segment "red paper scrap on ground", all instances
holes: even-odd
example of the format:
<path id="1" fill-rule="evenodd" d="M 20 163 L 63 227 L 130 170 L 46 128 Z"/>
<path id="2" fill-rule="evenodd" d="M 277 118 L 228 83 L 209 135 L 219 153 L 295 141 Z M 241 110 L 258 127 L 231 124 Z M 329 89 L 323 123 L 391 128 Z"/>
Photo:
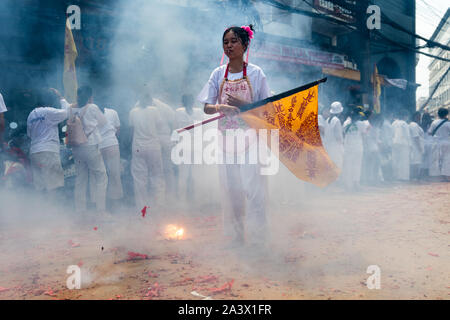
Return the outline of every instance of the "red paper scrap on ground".
<path id="1" fill-rule="evenodd" d="M 149 288 L 148 289 L 147 294 L 146 292 L 145 297 L 151 298 L 154 297 L 160 297 L 161 292 L 162 294 L 163 289 L 156 281 L 153 286 Z"/>
<path id="2" fill-rule="evenodd" d="M 234 282 L 234 279 L 230 280 L 232 281 L 226 282 L 223 286 L 216 288 L 209 288 L 205 290 L 207 290 L 212 294 L 222 293 L 221 292 L 232 290 L 231 289 L 231 288 Z"/>
<path id="3" fill-rule="evenodd" d="M 184 280 L 176 281 L 171 283 L 171 286 L 182 286 L 187 285 L 194 281 L 194 278 L 187 277 L 183 279 Z"/>
<path id="4" fill-rule="evenodd" d="M 81 260 L 77 265 L 79 266 L 77 267 L 82 267 L 83 263 L 84 264 Z"/>
<path id="5" fill-rule="evenodd" d="M 75 243 L 71 240 L 69 240 L 68 243 L 72 248 L 79 247 L 80 247 L 80 244 L 79 243 Z"/>
<path id="6" fill-rule="evenodd" d="M 56 295 L 50 287 L 49 290 L 44 292 L 44 295 L 48 295 L 53 297 L 56 296 Z"/>
<path id="7" fill-rule="evenodd" d="M 95 232 L 96 231 L 98 230 L 98 227 L 95 227 L 93 228 Z"/>
<path id="8" fill-rule="evenodd" d="M 201 283 L 210 282 L 218 280 L 218 277 L 213 275 L 209 276 L 199 276 L 195 282 L 197 283 Z"/>
<path id="9" fill-rule="evenodd" d="M 435 257 L 439 257 L 439 255 L 438 254 L 429 252 L 428 254 Z"/>
<path id="10" fill-rule="evenodd" d="M 5 288 L 0 286 L 0 292 L 4 292 L 10 290 L 10 288 Z"/>
<path id="11" fill-rule="evenodd" d="M 145 259 L 149 259 L 148 255 L 144 254 L 137 253 L 135 252 L 129 251 L 128 254 L 128 259 L 126 260 L 130 260 Z"/>
<path id="12" fill-rule="evenodd" d="M 145 216 L 147 212 L 147 208 L 149 207 L 145 206 L 144 207 L 141 211 L 142 215 L 142 217 L 146 217 Z"/>

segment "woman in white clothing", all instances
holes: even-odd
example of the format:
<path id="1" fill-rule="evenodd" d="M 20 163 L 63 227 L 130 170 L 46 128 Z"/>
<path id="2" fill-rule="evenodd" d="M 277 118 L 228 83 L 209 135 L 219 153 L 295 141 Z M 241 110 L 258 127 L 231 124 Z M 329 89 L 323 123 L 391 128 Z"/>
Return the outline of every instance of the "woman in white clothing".
<path id="1" fill-rule="evenodd" d="M 230 129 L 241 129 L 245 130 L 249 128 L 243 120 L 236 116 L 241 106 L 269 97 L 270 93 L 264 72 L 258 66 L 244 62 L 244 54 L 248 48 L 251 39 L 253 35 L 252 26 L 226 28 L 222 38 L 223 49 L 229 60 L 228 64 L 217 68 L 213 71 L 207 83 L 199 95 L 198 100 L 204 104 L 204 110 L 206 114 L 222 113 L 226 116 L 218 121 L 219 130 L 223 132 Z M 224 231 L 226 235 L 231 237 L 231 246 L 240 246 L 246 242 L 255 247 L 264 246 L 268 236 L 266 213 L 267 182 L 266 177 L 261 175 L 259 164 L 224 164 L 219 166 L 220 179 L 223 190 Z M 251 141 L 245 151 L 240 154 L 247 153 L 252 146 Z M 224 149 L 224 153 L 235 154 L 235 151 Z"/>

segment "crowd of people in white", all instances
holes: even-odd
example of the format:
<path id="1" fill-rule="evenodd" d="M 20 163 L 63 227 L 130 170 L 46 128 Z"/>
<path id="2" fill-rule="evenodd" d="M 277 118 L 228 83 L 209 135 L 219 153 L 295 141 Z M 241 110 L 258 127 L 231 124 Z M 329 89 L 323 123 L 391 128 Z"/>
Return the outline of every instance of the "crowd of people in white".
<path id="1" fill-rule="evenodd" d="M 440 108 L 437 113 L 438 118 L 433 121 L 428 113 L 415 112 L 412 116 L 405 110 L 398 110 L 394 113 L 384 115 L 365 110 L 361 107 L 355 107 L 347 112 L 348 116 L 343 116 L 344 109 L 341 103 L 336 101 L 332 103 L 330 108 L 324 108 L 319 116 L 318 122 L 323 144 L 331 159 L 342 171 L 338 182 L 348 190 L 357 190 L 361 184 L 376 185 L 384 182 L 399 181 L 422 180 L 431 177 L 448 181 L 450 177 L 450 124 L 448 120 L 448 109 Z"/>
<path id="2" fill-rule="evenodd" d="M 350 191 L 358 190 L 362 184 L 371 185 L 380 185 L 387 182 L 431 179 L 435 177 L 446 181 L 450 180 L 450 123 L 448 119 L 448 108 L 439 108 L 437 119 L 432 120 L 429 114 L 416 112 L 410 116 L 404 109 L 388 114 L 373 113 L 360 107 L 346 108 L 336 100 L 330 107 L 322 108 L 318 120 L 323 145 L 331 159 L 342 171 L 335 185 Z M 92 88 L 85 86 L 78 89 L 77 101 L 71 105 L 54 89 L 43 90 L 39 105 L 29 115 L 27 121 L 27 134 L 31 142 L 29 154 L 34 187 L 39 191 L 51 193 L 65 186 L 60 156 L 59 124 L 67 120 L 68 134 L 77 135 L 77 121 L 83 132 L 83 141 L 78 144 L 68 141 L 73 153 L 76 169 L 76 180 L 74 194 L 76 212 L 87 211 L 87 195 L 89 194 L 98 211 L 109 217 L 107 202 L 112 207 L 123 198 L 124 194 L 121 178 L 121 160 L 118 136 L 121 125 L 118 114 L 115 110 L 94 104 Z M 181 172 L 171 160 L 171 150 L 174 144 L 170 137 L 174 130 L 205 119 L 205 114 L 202 109 L 193 107 L 195 99 L 190 95 L 183 95 L 182 100 L 183 107 L 174 109 L 145 91 L 129 113 L 128 122 L 133 131 L 132 140 L 130 173 L 133 181 L 135 207 L 140 210 L 150 203 L 154 206 L 162 206 L 178 194 L 180 180 L 188 198 L 190 192 L 185 189 L 192 184 L 193 177 L 192 166 L 182 165 Z M 8 111 L 0 94 L 0 126 L 4 127 L 3 113 Z"/>

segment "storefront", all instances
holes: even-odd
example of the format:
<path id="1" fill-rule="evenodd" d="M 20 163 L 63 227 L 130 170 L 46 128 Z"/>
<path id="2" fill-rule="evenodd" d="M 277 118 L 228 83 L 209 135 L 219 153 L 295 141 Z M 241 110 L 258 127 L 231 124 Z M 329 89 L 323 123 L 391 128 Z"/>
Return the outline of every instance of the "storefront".
<path id="1" fill-rule="evenodd" d="M 319 87 L 319 104 L 326 106 L 337 100 L 341 101 L 345 104 L 349 97 L 348 93 L 349 87 L 356 85 L 360 82 L 360 73 L 348 60 L 344 54 L 323 51 L 314 48 L 300 47 L 266 40 L 264 41 L 255 41 L 252 45 L 252 51 L 250 53 L 250 61 L 261 66 L 268 77 L 270 86 L 275 93 L 282 92 L 325 77 L 328 78 L 327 82 Z"/>

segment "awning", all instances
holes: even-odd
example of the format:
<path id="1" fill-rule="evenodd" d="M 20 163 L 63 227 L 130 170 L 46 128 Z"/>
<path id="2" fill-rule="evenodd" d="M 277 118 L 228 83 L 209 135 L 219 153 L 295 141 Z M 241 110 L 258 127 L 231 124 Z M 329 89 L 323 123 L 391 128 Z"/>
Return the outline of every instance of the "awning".
<path id="1" fill-rule="evenodd" d="M 337 77 L 348 79 L 356 81 L 360 81 L 361 79 L 360 71 L 349 69 L 342 69 L 326 68 L 322 68 L 322 73 L 330 75 Z"/>

